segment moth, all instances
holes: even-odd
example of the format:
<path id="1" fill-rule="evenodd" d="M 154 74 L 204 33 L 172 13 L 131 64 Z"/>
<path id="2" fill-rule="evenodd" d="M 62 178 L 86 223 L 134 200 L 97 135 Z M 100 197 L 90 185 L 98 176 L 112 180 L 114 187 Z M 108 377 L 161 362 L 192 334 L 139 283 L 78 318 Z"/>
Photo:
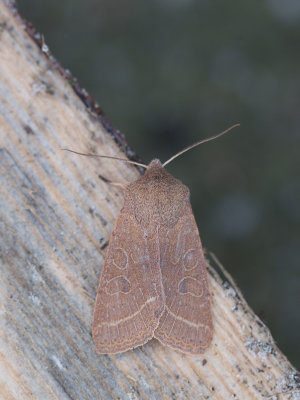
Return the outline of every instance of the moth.
<path id="1" fill-rule="evenodd" d="M 208 349 L 213 337 L 213 326 L 210 295 L 205 260 L 198 230 L 190 203 L 190 191 L 184 184 L 166 171 L 164 167 L 177 156 L 202 143 L 225 134 L 237 124 L 216 136 L 200 141 L 178 153 L 163 164 L 156 158 L 146 168 L 145 174 L 125 187 L 124 203 L 114 228 L 105 258 L 95 303 L 92 331 L 93 338 L 98 352 L 104 354 L 120 353 L 142 345 L 154 338 L 158 339 L 161 343 L 181 352 L 196 355 L 201 354 Z"/>

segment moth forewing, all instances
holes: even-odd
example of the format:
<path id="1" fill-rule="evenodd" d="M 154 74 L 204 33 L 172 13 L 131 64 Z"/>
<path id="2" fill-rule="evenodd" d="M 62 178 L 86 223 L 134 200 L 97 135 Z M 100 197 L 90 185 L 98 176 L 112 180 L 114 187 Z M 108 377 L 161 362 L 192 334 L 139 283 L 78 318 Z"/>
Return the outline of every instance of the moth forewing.
<path id="1" fill-rule="evenodd" d="M 182 205 L 182 211 L 176 225 L 171 229 L 162 228 L 160 241 L 165 247 L 165 253 L 161 261 L 161 268 L 163 283 L 166 295 L 166 301 L 165 308 L 154 335 L 162 343 L 182 352 L 197 355 L 205 352 L 211 343 L 213 332 L 210 295 L 205 260 L 197 227 L 189 201 Z"/>
<path id="2" fill-rule="evenodd" d="M 164 297 L 160 267 L 159 240 L 157 233 L 153 227 L 145 226 L 139 222 L 134 214 L 134 189 L 131 184 L 126 188 L 124 205 L 121 211 L 112 234 L 104 263 L 96 298 L 93 325 L 93 338 L 99 353 L 116 353 L 125 351 L 144 344 L 153 337 L 154 331 L 158 325 L 160 316 L 164 308 Z"/>

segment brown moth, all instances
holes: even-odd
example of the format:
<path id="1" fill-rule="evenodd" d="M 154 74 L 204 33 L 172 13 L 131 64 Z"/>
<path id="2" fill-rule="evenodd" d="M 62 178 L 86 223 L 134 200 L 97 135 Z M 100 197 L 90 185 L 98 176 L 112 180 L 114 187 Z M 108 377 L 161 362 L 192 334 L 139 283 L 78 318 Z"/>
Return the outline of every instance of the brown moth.
<path id="1" fill-rule="evenodd" d="M 199 354 L 205 351 L 211 342 L 213 331 L 206 267 L 199 235 L 189 200 L 189 189 L 165 170 L 159 160 L 155 159 L 150 164 L 142 177 L 127 186 L 125 193 L 124 205 L 117 220 L 106 255 L 96 298 L 93 326 L 93 338 L 99 353 L 116 353 L 125 351 L 141 345 L 154 337 L 158 339 L 164 344 L 186 353 Z"/>
<path id="2" fill-rule="evenodd" d="M 205 260 L 199 234 L 190 203 L 190 193 L 188 188 L 164 169 L 165 165 L 184 152 L 204 142 L 225 134 L 237 124 L 216 136 L 203 140 L 181 151 L 163 164 L 156 158 L 146 168 L 145 174 L 134 182 L 125 187 L 124 205 L 116 222 L 109 244 L 102 271 L 95 304 L 92 334 L 98 352 L 104 354 L 120 353 L 142 345 L 154 337 L 164 344 L 182 352 L 195 355 L 201 354 L 207 350 L 213 337 L 213 328 L 210 297 Z"/>

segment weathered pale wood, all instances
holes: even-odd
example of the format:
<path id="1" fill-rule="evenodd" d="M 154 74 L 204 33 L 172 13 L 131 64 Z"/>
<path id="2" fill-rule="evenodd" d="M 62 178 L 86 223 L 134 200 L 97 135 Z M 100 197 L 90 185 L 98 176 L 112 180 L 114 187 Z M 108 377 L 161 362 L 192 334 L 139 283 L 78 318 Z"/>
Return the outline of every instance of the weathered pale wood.
<path id="1" fill-rule="evenodd" d="M 138 349 L 114 356 L 97 355 L 91 336 L 93 304 L 105 253 L 105 247 L 122 203 L 122 190 L 102 182 L 98 174 L 120 182 L 135 180 L 139 173 L 132 167 L 115 161 L 86 158 L 60 151 L 61 146 L 119 156 L 124 156 L 98 120 L 91 114 L 47 58 L 32 41 L 1 0 L 0 5 L 0 220 L 1 239 L 0 244 L 1 268 L 0 291 L 0 399 L 18 399 L 228 399 L 299 399 L 299 375 L 276 346 L 266 326 L 255 316 L 242 297 L 230 284 L 224 285 L 214 269 L 210 268 L 210 283 L 212 292 L 215 333 L 211 348 L 201 358 L 183 355 L 161 345 L 155 339 Z"/>

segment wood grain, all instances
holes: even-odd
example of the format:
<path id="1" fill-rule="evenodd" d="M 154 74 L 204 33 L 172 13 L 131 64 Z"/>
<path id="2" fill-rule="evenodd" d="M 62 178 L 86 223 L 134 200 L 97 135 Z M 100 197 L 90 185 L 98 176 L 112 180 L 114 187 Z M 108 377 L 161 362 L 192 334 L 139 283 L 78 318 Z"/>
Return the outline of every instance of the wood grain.
<path id="1" fill-rule="evenodd" d="M 0 398 L 5 400 L 18 399 L 209 399 L 286 399 L 299 397 L 299 375 L 276 346 L 267 328 L 253 313 L 237 290 L 229 284 L 225 284 L 212 267 L 209 276 L 215 332 L 211 347 L 204 356 L 195 357 L 181 354 L 153 340 L 140 348 L 117 355 L 109 356 L 97 354 L 91 335 L 93 306 L 107 244 L 115 221 L 122 204 L 122 191 L 99 179 L 99 174 L 114 181 L 126 182 L 135 180 L 139 175 L 135 168 L 112 161 L 86 158 L 62 152 L 59 148 L 66 147 L 118 156 L 124 156 L 96 117 L 90 113 L 58 71 L 27 34 L 3 1 L 0 0 L 0 232 L 1 279 L 0 284 Z"/>

